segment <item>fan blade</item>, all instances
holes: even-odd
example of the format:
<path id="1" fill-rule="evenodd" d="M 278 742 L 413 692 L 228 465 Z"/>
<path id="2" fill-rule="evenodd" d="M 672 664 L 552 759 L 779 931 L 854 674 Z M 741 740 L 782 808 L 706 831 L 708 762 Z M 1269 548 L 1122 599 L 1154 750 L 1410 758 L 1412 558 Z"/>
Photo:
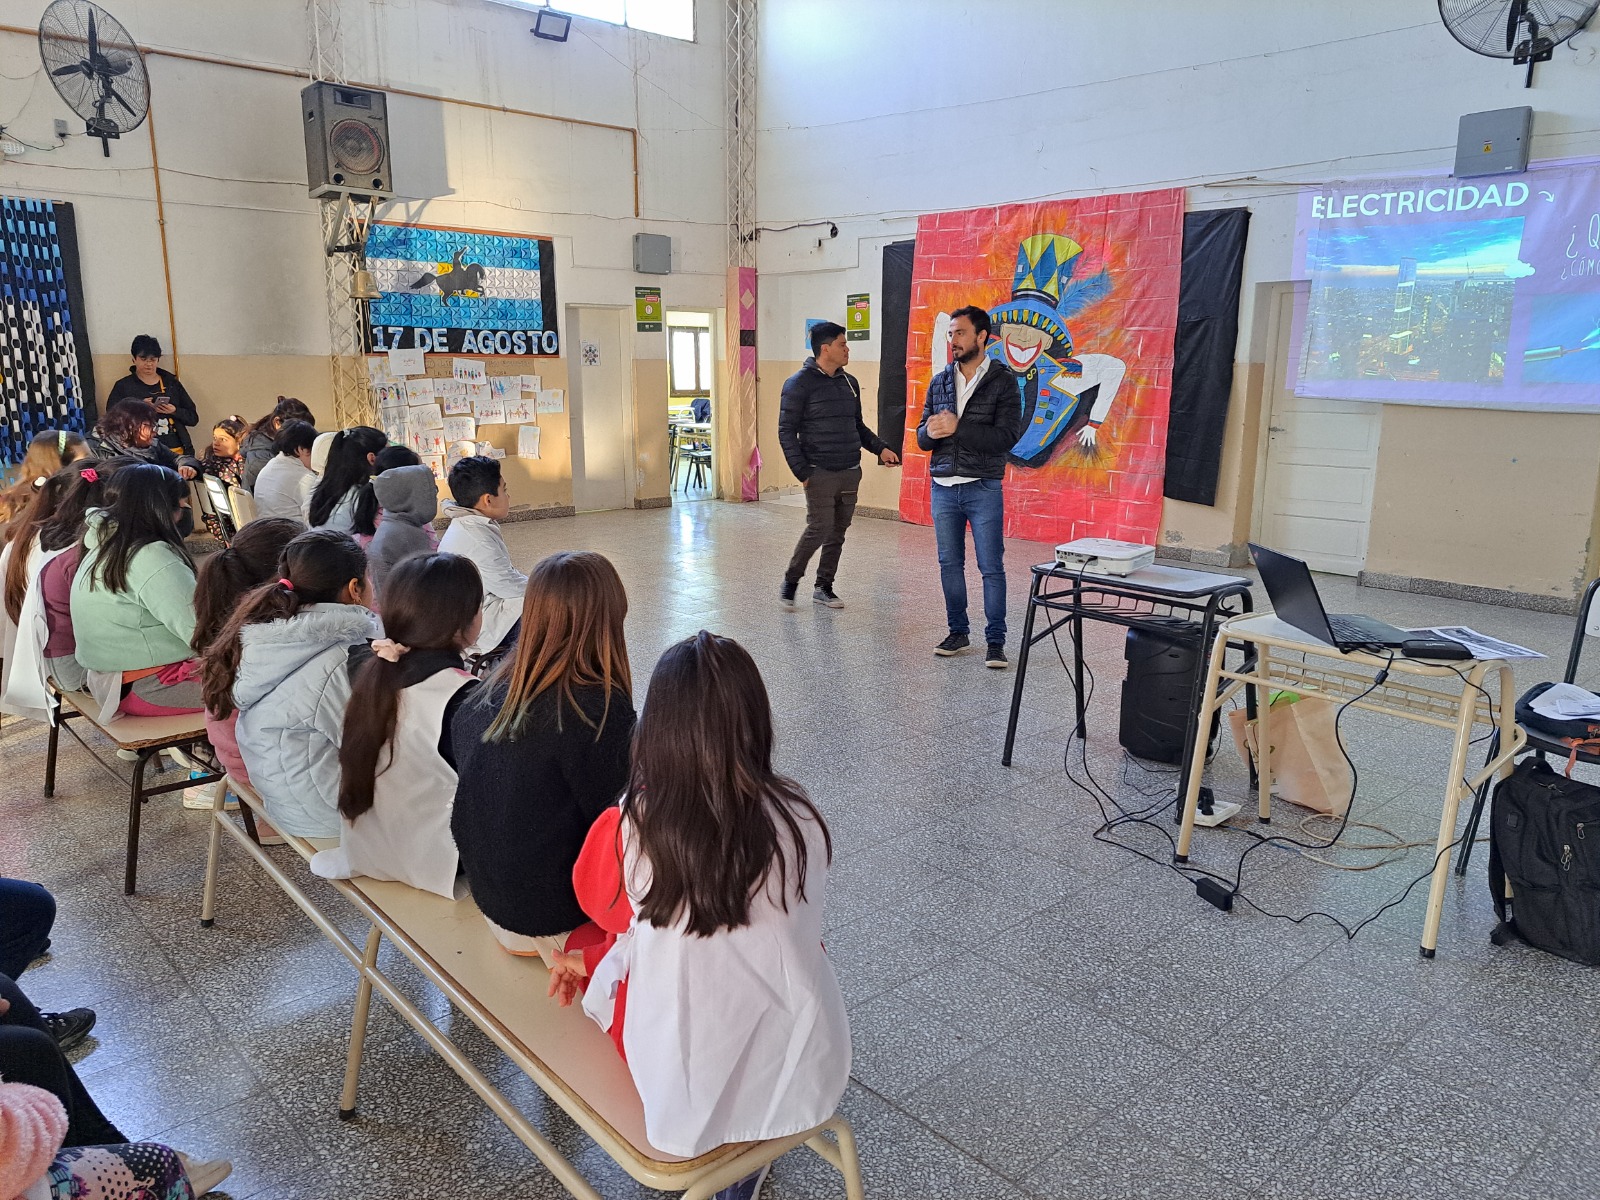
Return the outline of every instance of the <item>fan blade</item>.
<path id="1" fill-rule="evenodd" d="M 58 68 L 51 72 L 52 77 L 64 77 L 76 74 L 93 75 L 92 69 L 85 62 L 69 66 Z"/>
<path id="2" fill-rule="evenodd" d="M 88 25 L 87 36 L 88 53 L 91 59 L 99 54 L 95 15 L 95 11 L 92 5 L 87 8 Z"/>
<path id="3" fill-rule="evenodd" d="M 1511 52 L 1515 47 L 1517 34 L 1526 14 L 1526 0 L 1513 0 L 1508 10 L 1506 33 L 1506 50 Z"/>
<path id="4" fill-rule="evenodd" d="M 109 98 L 116 100 L 131 115 L 136 117 L 140 114 L 116 91 L 116 89 L 108 83 L 105 88 Z"/>

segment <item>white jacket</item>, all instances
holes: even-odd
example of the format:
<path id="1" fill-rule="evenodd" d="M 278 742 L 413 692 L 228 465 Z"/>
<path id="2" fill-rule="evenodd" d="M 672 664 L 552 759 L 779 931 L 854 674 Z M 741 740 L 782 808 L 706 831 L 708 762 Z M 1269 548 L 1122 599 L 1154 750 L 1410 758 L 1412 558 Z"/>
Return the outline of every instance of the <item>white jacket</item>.
<path id="1" fill-rule="evenodd" d="M 253 495 L 257 518 L 288 518 L 305 522 L 308 507 L 307 498 L 318 477 L 296 456 L 278 454 L 262 468 L 256 477 Z"/>
<path id="2" fill-rule="evenodd" d="M 341 830 L 337 809 L 340 776 L 339 755 L 345 711 L 351 692 L 348 664 L 349 649 L 378 635 L 372 613 L 358 605 L 310 604 L 288 619 L 245 626 L 241 631 L 242 656 L 232 695 L 239 714 L 235 729 L 238 748 L 255 791 L 263 798 L 270 822 L 285 833 L 306 837 L 336 838 Z"/>
<path id="3" fill-rule="evenodd" d="M 498 524 L 474 510 L 447 501 L 441 510 L 451 520 L 439 543 L 439 551 L 467 557 L 478 568 L 484 588 L 483 623 L 478 639 L 467 651 L 473 654 L 486 653 L 499 645 L 521 615 L 528 576 L 515 567 Z"/>
<path id="4" fill-rule="evenodd" d="M 347 879 L 356 876 L 400 882 L 453 899 L 459 856 L 449 825 L 458 775 L 437 751 L 447 705 L 459 689 L 474 681 L 466 671 L 446 669 L 400 690 L 395 734 L 380 754 L 373 806 L 354 821 L 341 817 L 340 846 L 316 853 L 309 864 L 313 873 L 324 878 Z"/>
<path id="5" fill-rule="evenodd" d="M 786 911 L 778 901 L 776 872 L 753 901 L 747 926 L 707 937 L 689 936 L 680 926 L 662 928 L 636 918 L 598 966 L 585 993 L 584 1009 L 609 1030 L 618 981 L 629 980 L 622 1038 L 628 1065 L 644 1106 L 647 1135 L 653 1147 L 690 1158 L 726 1143 L 778 1138 L 817 1126 L 832 1117 L 848 1082 L 851 1059 L 850 1032 L 840 989 L 822 943 L 823 906 L 828 864 L 822 831 L 815 821 L 799 814 L 808 854 L 804 901 L 790 894 Z M 621 822 L 626 890 L 636 912 L 649 883 L 649 865 L 641 859 L 630 821 Z"/>
<path id="6" fill-rule="evenodd" d="M 27 588 L 11 644 L 5 655 L 4 679 L 0 683 L 0 711 L 35 720 L 48 721 L 55 706 L 46 687 L 44 649 L 48 640 L 47 623 L 40 578 L 46 565 L 66 550 L 42 551 L 36 540 L 30 553 Z M 112 719 L 120 708 L 121 672 L 88 671 L 89 690 L 100 706 L 96 719 L 102 722 Z M 3 575 L 7 557 L 0 557 L 0 579 Z"/>

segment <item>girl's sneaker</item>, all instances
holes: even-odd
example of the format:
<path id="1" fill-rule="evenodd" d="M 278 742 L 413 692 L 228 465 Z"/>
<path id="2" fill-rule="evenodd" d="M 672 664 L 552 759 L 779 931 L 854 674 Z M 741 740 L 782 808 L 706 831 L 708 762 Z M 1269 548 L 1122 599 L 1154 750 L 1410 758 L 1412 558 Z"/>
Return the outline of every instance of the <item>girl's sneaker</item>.
<path id="1" fill-rule="evenodd" d="M 714 1196 L 712 1200 L 755 1200 L 771 1168 L 769 1163 L 755 1173 L 721 1191 Z"/>

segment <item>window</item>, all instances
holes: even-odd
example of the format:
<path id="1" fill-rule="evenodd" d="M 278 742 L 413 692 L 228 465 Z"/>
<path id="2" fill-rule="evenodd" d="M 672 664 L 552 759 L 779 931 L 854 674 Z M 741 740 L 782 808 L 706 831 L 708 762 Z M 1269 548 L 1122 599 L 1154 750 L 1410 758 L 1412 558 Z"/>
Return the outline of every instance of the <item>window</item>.
<path id="1" fill-rule="evenodd" d="M 531 10 L 546 7 L 578 17 L 583 17 L 687 41 L 694 41 L 694 0 L 554 0 L 492 0 L 498 3 Z"/>
<path id="2" fill-rule="evenodd" d="M 675 397 L 706 395 L 710 393 L 713 369 L 711 331 L 704 328 L 670 327 L 669 332 L 669 366 L 671 395 Z"/>

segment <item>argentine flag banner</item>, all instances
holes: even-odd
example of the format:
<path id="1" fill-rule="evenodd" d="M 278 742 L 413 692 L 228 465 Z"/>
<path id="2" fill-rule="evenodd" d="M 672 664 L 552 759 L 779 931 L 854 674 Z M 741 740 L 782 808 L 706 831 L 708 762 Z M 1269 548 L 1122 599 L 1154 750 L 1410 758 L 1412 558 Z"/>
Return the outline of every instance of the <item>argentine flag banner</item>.
<path id="1" fill-rule="evenodd" d="M 487 356 L 555 356 L 559 354 L 553 242 L 546 238 L 377 222 L 370 225 L 366 263 L 382 296 L 368 304 L 371 350 L 418 348 L 431 353 L 463 353 Z"/>

